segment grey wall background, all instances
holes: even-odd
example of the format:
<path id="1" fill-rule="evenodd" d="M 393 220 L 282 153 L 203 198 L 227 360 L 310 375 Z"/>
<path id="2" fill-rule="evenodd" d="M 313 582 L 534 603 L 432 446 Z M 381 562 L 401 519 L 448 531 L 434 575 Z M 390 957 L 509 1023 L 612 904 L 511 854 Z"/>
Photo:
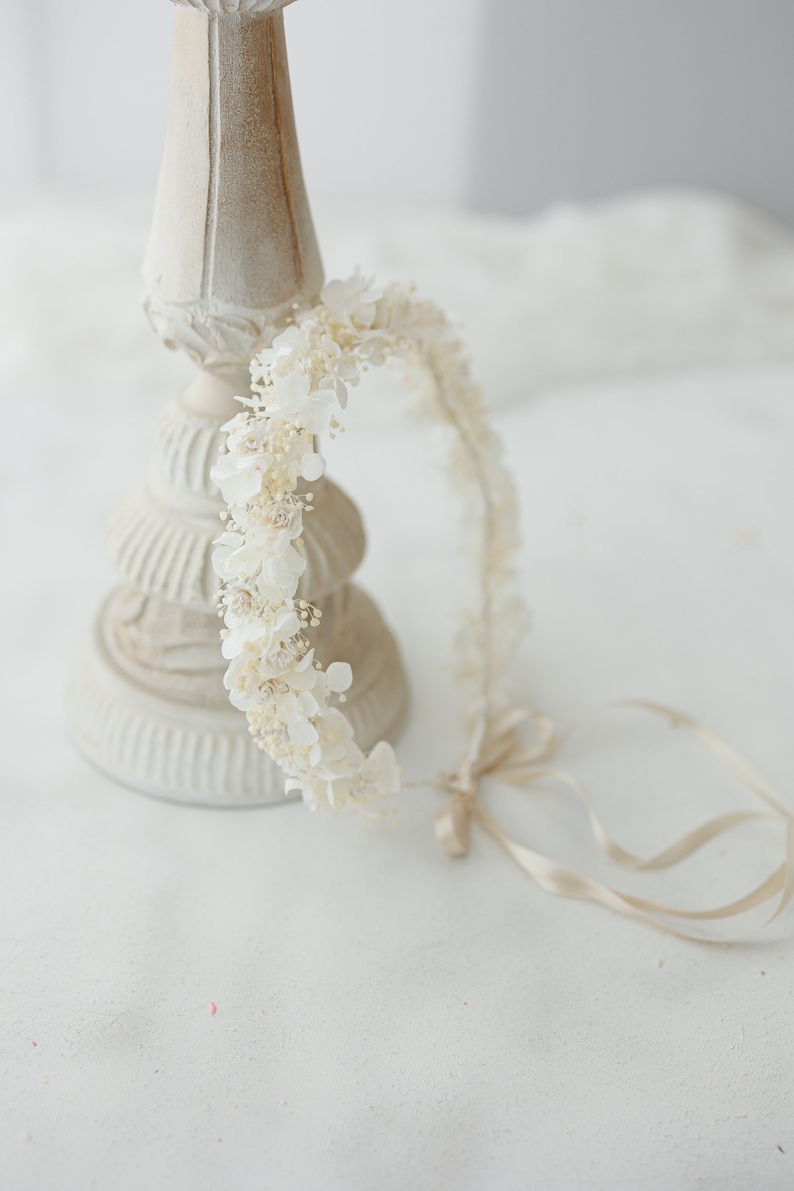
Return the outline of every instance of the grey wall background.
<path id="1" fill-rule="evenodd" d="M 794 110 L 794 2 L 790 0 L 488 0 L 477 86 L 468 197 L 477 206 L 513 212 L 531 211 L 559 198 L 590 199 L 624 189 L 662 185 L 703 186 L 729 191 L 794 224 L 794 166 L 792 161 Z"/>
<path id="2" fill-rule="evenodd" d="M 632 187 L 703 186 L 729 191 L 794 224 L 794 171 L 790 163 L 794 104 L 794 0 L 299 0 L 286 11 L 296 110 L 308 183 L 313 196 L 340 202 L 453 203 L 521 214 L 560 200 L 586 200 Z M 172 5 L 162 0 L 0 0 L 0 193 L 46 184 L 86 187 L 155 186 L 167 96 Z"/>

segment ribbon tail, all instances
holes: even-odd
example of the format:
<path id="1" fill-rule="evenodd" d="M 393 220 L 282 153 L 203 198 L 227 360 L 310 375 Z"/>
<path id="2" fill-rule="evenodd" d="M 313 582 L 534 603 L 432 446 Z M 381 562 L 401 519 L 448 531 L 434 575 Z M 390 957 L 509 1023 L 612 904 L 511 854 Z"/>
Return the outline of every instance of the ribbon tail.
<path id="1" fill-rule="evenodd" d="M 674 727 L 682 726 L 698 739 L 762 800 L 787 820 L 792 814 L 792 809 L 767 779 L 737 750 L 694 718 L 667 705 L 645 700 L 621 700 L 612 705 L 642 710 L 666 719 Z"/>
<path id="2" fill-rule="evenodd" d="M 787 825 L 786 859 L 773 874 L 748 894 L 734 902 L 708 910 L 690 910 L 669 906 L 618 891 L 524 846 L 512 840 L 479 799 L 474 799 L 471 809 L 472 816 L 504 849 L 525 873 L 546 891 L 556 895 L 600 904 L 628 918 L 654 927 L 672 935 L 697 941 L 719 943 L 737 941 L 755 933 L 775 920 L 794 897 L 794 820 L 789 819 Z M 728 937 L 716 938 L 695 934 L 665 921 L 663 916 L 692 920 L 713 920 L 736 916 L 766 903 L 779 893 L 781 897 L 776 907 L 763 923 L 749 931 Z"/>
<path id="3" fill-rule="evenodd" d="M 607 856 L 616 863 L 636 871 L 651 871 L 673 866 L 692 855 L 718 836 L 745 823 L 762 819 L 780 821 L 780 815 L 762 811 L 743 811 L 731 812 L 712 818 L 684 835 L 652 857 L 645 859 L 626 850 L 611 837 L 604 827 L 584 786 L 571 774 L 562 769 L 497 770 L 491 776 L 512 785 L 527 786 L 539 781 L 554 780 L 562 782 L 576 793 L 587 811 L 594 839 Z"/>
<path id="4" fill-rule="evenodd" d="M 454 858 L 462 857 L 468 854 L 470 843 L 470 814 L 469 800 L 458 796 L 453 796 L 448 803 L 437 812 L 434 824 L 436 838 L 447 856 Z"/>

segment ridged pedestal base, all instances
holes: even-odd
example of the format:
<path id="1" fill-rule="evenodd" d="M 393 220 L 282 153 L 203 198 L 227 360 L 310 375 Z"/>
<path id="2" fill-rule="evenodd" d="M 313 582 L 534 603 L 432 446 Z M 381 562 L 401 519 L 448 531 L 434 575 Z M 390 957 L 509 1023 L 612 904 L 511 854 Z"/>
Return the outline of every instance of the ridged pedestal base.
<path id="1" fill-rule="evenodd" d="M 284 801 L 284 774 L 251 739 L 245 714 L 230 706 L 205 707 L 157 695 L 127 676 L 104 646 L 103 614 L 79 648 L 66 690 L 66 713 L 73 738 L 84 755 L 111 778 L 146 794 L 181 803 L 217 807 L 253 807 Z M 379 739 L 393 739 L 402 724 L 407 705 L 407 691 L 397 647 L 374 605 L 362 591 L 348 584 L 349 615 L 344 618 L 357 627 L 347 653 L 357 679 L 345 710 L 362 748 L 368 749 Z"/>

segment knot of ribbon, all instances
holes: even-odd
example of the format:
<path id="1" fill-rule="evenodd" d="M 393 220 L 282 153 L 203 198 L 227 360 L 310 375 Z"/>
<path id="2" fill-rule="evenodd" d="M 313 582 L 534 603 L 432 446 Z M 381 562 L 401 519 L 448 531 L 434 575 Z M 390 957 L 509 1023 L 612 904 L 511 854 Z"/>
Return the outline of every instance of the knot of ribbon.
<path id="1" fill-rule="evenodd" d="M 606 832 L 584 787 L 568 772 L 547 766 L 576 727 L 560 734 L 548 714 L 517 707 L 491 718 L 481 712 L 467 754 L 455 772 L 439 774 L 432 785 L 450 795 L 435 817 L 435 836 L 448 857 L 458 858 L 468 854 L 472 819 L 493 837 L 513 859 L 542 889 L 558 895 L 597 902 L 623 915 L 678 936 L 708 942 L 724 942 L 746 937 L 778 916 L 794 896 L 794 812 L 772 785 L 735 749 L 685 713 L 648 701 L 629 700 L 613 705 L 647 712 L 689 732 L 766 804 L 767 809 L 730 812 L 708 820 L 650 858 L 641 858 L 625 850 Z M 645 871 L 675 866 L 724 832 L 753 820 L 768 819 L 784 825 L 786 833 L 785 858 L 772 875 L 744 897 L 716 908 L 701 910 L 674 907 L 613 889 L 530 849 L 512 839 L 491 814 L 479 793 L 479 782 L 485 778 L 523 787 L 544 779 L 557 779 L 574 791 L 585 805 L 594 839 L 610 859 L 626 868 Z M 707 937 L 686 931 L 665 920 L 671 918 L 702 921 L 727 918 L 742 914 L 779 896 L 776 908 L 761 926 L 728 939 Z M 529 721 L 535 726 L 537 741 L 528 747 L 520 743 L 519 727 Z"/>
<path id="2" fill-rule="evenodd" d="M 435 819 L 435 835 L 445 853 L 451 857 L 462 857 L 468 853 L 470 844 L 470 823 L 472 818 L 479 820 L 484 810 L 478 795 L 479 780 L 488 777 L 513 785 L 524 785 L 545 775 L 545 771 L 538 770 L 537 765 L 552 756 L 563 740 L 558 736 L 553 720 L 546 714 L 525 708 L 514 708 L 499 715 L 485 726 L 474 749 L 470 750 L 457 770 L 451 773 L 441 772 L 434 782 L 435 788 L 449 793 L 450 799 L 438 812 Z M 538 743 L 528 747 L 521 744 L 518 728 L 529 720 L 534 724 L 540 739 Z"/>

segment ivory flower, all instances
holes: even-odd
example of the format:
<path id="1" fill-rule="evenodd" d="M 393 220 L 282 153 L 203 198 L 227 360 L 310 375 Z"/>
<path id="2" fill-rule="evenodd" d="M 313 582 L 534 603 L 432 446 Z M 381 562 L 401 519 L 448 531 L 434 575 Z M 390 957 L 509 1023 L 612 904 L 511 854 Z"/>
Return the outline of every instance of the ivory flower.
<path id="1" fill-rule="evenodd" d="M 354 683 L 349 664 L 336 660 L 323 669 L 311 647 L 310 632 L 320 624 L 321 611 L 295 595 L 307 563 L 299 551 L 307 504 L 296 493 L 300 478 L 313 482 L 324 474 L 325 459 L 313 449 L 313 436 L 336 426 L 363 369 L 395 356 L 421 358 L 437 381 L 436 407 L 442 421 L 457 432 L 454 466 L 478 532 L 478 605 L 471 619 L 488 631 L 471 633 L 468 651 L 461 651 L 460 670 L 482 705 L 510 656 L 521 607 L 512 600 L 510 560 L 515 541 L 514 492 L 483 414 L 479 393 L 470 378 L 464 347 L 440 310 L 397 285 L 378 290 L 360 273 L 345 281 L 331 281 L 323 288 L 321 305 L 294 313 L 294 322 L 251 362 L 252 398 L 240 398 L 249 410 L 228 421 L 226 447 L 211 473 L 229 506 L 230 520 L 217 542 L 211 561 L 223 583 L 221 599 L 225 622 L 223 651 L 230 663 L 224 679 L 232 703 L 246 712 L 254 739 L 285 769 L 288 790 L 297 789 L 310 809 L 356 809 L 372 816 L 399 790 L 400 772 L 392 747 L 383 741 L 365 755 L 355 742 L 351 722 L 335 704 Z M 487 490 L 489 519 L 484 519 L 481 497 Z"/>
<path id="2" fill-rule="evenodd" d="M 327 283 L 321 292 L 321 298 L 328 309 L 341 320 L 348 320 L 359 328 L 370 328 L 375 320 L 378 300 L 382 297 L 382 290 L 372 288 L 371 279 L 364 278 L 362 274 L 357 273 L 346 281 L 334 280 Z"/>
<path id="3" fill-rule="evenodd" d="M 273 375 L 280 375 L 293 369 L 300 361 L 309 348 L 308 340 L 297 326 L 289 326 L 273 340 L 272 346 L 261 351 L 249 367 L 253 381 L 262 381 Z"/>
<path id="4" fill-rule="evenodd" d="M 268 542 L 269 550 L 262 553 L 260 589 L 265 596 L 272 599 L 274 590 L 290 600 L 297 590 L 298 581 L 306 567 L 306 561 L 290 543 L 288 530 L 282 530 L 272 541 Z"/>
<path id="5" fill-rule="evenodd" d="M 312 392 L 308 378 L 294 374 L 277 383 L 274 389 L 275 396 L 281 411 L 291 416 L 297 424 L 313 435 L 321 433 L 328 428 L 332 413 L 332 408 L 336 401 L 336 395 L 333 387 L 318 388 Z"/>
<path id="6" fill-rule="evenodd" d="M 262 509 L 262 522 L 270 525 L 275 533 L 286 532 L 290 539 L 298 538 L 302 531 L 302 515 L 301 508 L 297 505 L 290 504 L 282 501 L 268 504 Z"/>
<path id="7" fill-rule="evenodd" d="M 340 693 L 348 690 L 352 683 L 353 678 L 352 669 L 348 663 L 336 661 L 330 664 L 325 673 L 326 686 L 329 691 L 336 693 Z"/>
<path id="8" fill-rule="evenodd" d="M 272 458 L 268 453 L 244 455 L 228 453 L 221 456 L 210 471 L 210 477 L 221 491 L 224 501 L 231 506 L 243 503 L 259 493 L 262 486 L 263 473 L 271 464 Z"/>
<path id="9" fill-rule="evenodd" d="M 318 671 L 313 668 L 311 652 L 308 656 L 301 657 L 295 649 L 274 644 L 271 638 L 269 652 L 265 657 L 247 647 L 233 658 L 224 677 L 224 685 L 230 693 L 230 700 L 234 706 L 246 711 L 254 710 L 261 706 L 270 706 L 275 710 L 278 702 L 283 696 L 296 692 L 310 692 L 316 684 Z"/>
<path id="10" fill-rule="evenodd" d="M 264 653 L 276 648 L 276 643 L 293 636 L 300 630 L 300 622 L 296 612 L 286 609 L 269 619 L 259 613 L 257 609 L 256 593 L 246 584 L 237 584 L 230 592 L 251 592 L 253 599 L 253 608 L 240 615 L 234 607 L 242 602 L 242 595 L 236 594 L 226 608 L 225 616 L 228 632 L 222 643 L 222 653 L 225 658 L 232 659 L 238 656 L 248 643 L 260 642 L 260 648 Z"/>
<path id="11" fill-rule="evenodd" d="M 310 482 L 314 482 L 323 475 L 325 468 L 325 461 L 323 457 L 316 453 L 307 453 L 301 457 L 299 473 L 302 477 Z"/>
<path id="12" fill-rule="evenodd" d="M 306 561 L 290 543 L 292 527 L 274 530 L 272 525 L 250 524 L 244 534 L 238 531 L 227 530 L 216 541 L 216 548 L 212 555 L 212 564 L 216 573 L 225 581 L 246 580 L 255 575 L 259 594 L 278 603 L 284 598 L 291 599 L 297 588 L 298 581 L 306 567 Z"/>

